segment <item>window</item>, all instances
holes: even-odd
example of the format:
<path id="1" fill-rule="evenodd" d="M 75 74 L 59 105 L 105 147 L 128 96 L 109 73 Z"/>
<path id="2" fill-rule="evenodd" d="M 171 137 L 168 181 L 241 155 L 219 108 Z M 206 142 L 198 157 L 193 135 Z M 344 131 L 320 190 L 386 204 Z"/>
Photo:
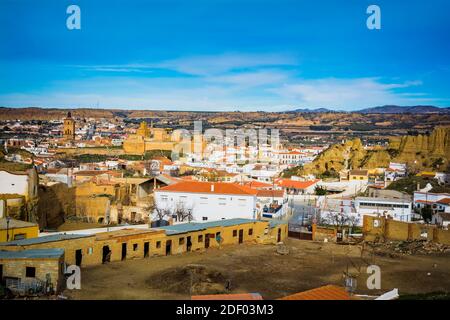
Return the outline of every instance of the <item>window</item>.
<path id="1" fill-rule="evenodd" d="M 91 255 L 93 254 L 93 249 L 94 248 L 90 247 L 88 249 L 88 254 Z"/>
<path id="2" fill-rule="evenodd" d="M 133 245 L 133 251 L 136 251 L 138 248 L 138 244 L 136 243 L 134 244 Z"/>
<path id="3" fill-rule="evenodd" d="M 179 238 L 179 245 L 183 245 L 185 242 L 185 238 Z"/>
<path id="4" fill-rule="evenodd" d="M 203 222 L 204 221 L 208 220 L 208 217 L 202 217 Z"/>
<path id="5" fill-rule="evenodd" d="M 237 230 L 233 230 L 233 237 L 236 237 L 237 235 Z"/>
<path id="6" fill-rule="evenodd" d="M 248 231 L 248 235 L 252 235 L 253 234 L 253 230 L 251 227 Z"/>
<path id="7" fill-rule="evenodd" d="M 36 271 L 35 267 L 26 267 L 26 277 L 34 278 L 36 273 Z"/>
<path id="8" fill-rule="evenodd" d="M 203 235 L 199 235 L 198 238 L 198 242 L 203 242 Z"/>
<path id="9" fill-rule="evenodd" d="M 161 241 L 157 241 L 156 244 L 156 248 L 161 248 Z"/>
<path id="10" fill-rule="evenodd" d="M 14 240 L 19 240 L 26 239 L 26 234 L 22 233 L 20 234 L 15 234 L 14 236 Z"/>

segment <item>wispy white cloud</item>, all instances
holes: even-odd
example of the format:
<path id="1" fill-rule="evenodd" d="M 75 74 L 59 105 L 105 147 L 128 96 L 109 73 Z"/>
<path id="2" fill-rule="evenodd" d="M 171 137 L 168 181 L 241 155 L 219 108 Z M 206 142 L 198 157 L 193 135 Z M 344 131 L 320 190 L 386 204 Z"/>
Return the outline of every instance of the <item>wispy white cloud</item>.
<path id="1" fill-rule="evenodd" d="M 178 71 L 179 72 L 193 75 L 206 76 L 221 74 L 242 69 L 268 67 L 294 66 L 298 64 L 297 58 L 292 55 L 286 54 L 247 54 L 225 53 L 226 54 L 214 55 L 210 55 L 186 57 L 162 62 L 158 66 L 162 68 L 166 68 Z"/>
<path id="2" fill-rule="evenodd" d="M 153 72 L 156 70 L 169 70 L 178 72 L 182 74 L 198 76 L 212 76 L 229 73 L 235 71 L 240 71 L 248 69 L 252 69 L 276 67 L 294 66 L 298 65 L 298 59 L 292 55 L 279 53 L 267 54 L 229 53 L 215 55 L 201 55 L 184 57 L 152 63 L 139 63 L 117 64 L 95 65 L 73 65 L 72 67 L 80 68 L 93 71 L 126 72 Z"/>
<path id="3" fill-rule="evenodd" d="M 326 78 L 325 79 L 297 80 L 290 83 L 271 90 L 282 97 L 291 101 L 299 105 L 314 107 L 329 107 L 333 106 L 344 109 L 361 108 L 372 106 L 388 104 L 413 104 L 417 102 L 432 101 L 432 99 L 422 98 L 417 98 L 413 92 L 398 92 L 397 89 L 405 89 L 422 85 L 421 81 L 409 81 L 398 83 L 383 83 L 380 78 L 362 78 L 350 79 Z"/>
<path id="4" fill-rule="evenodd" d="M 103 107 L 165 109 L 178 110 L 284 110 L 300 107 L 325 107 L 349 110 L 387 104 L 407 105 L 437 102 L 420 89 L 423 82 L 419 80 L 401 81 L 374 77 L 305 79 L 298 77 L 301 70 L 298 59 L 288 54 L 256 54 L 227 53 L 223 54 L 187 57 L 152 63 L 137 63 L 109 65 L 86 65 L 70 66 L 93 72 L 91 77 L 69 81 L 56 81 L 49 84 L 44 91 L 37 93 L 20 92 L 0 95 L 0 104 L 7 105 L 76 106 L 91 106 L 99 102 Z M 170 77 L 162 70 L 175 72 Z M 133 73 L 149 73 L 138 77 Z"/>
<path id="5" fill-rule="evenodd" d="M 234 85 L 244 87 L 254 87 L 266 85 L 275 85 L 283 82 L 287 80 L 292 77 L 292 73 L 287 71 L 275 69 L 268 70 L 259 70 L 250 72 L 246 72 L 234 73 L 222 75 L 206 77 L 205 80 L 208 82 Z"/>

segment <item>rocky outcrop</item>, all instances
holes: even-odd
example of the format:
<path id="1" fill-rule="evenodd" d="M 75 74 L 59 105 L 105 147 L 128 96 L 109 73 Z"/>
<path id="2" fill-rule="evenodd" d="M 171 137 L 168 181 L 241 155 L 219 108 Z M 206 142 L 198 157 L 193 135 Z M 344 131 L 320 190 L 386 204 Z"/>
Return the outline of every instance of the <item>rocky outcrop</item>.
<path id="1" fill-rule="evenodd" d="M 405 136 L 401 138 L 400 142 L 398 144 L 397 154 L 394 160 L 399 162 L 403 162 L 423 168 L 432 168 L 434 161 L 441 159 L 446 163 L 450 158 L 450 127 L 436 127 L 430 135 Z M 395 149 L 396 143 L 391 144 L 391 149 Z"/>
<path id="2" fill-rule="evenodd" d="M 322 174 L 326 172 L 338 172 L 343 169 L 354 168 L 358 168 L 366 156 L 366 152 L 362 144 L 361 140 L 357 138 L 353 140 L 349 140 L 342 144 L 335 144 L 319 155 L 312 163 L 305 165 L 304 171 L 308 173 L 318 174 Z"/>
<path id="3" fill-rule="evenodd" d="M 67 184 L 59 183 L 51 186 L 46 186 L 40 185 L 38 191 L 39 195 L 38 210 L 38 221 L 40 229 L 47 228 L 56 228 L 62 224 L 63 224 L 66 218 L 75 215 L 76 200 L 75 193 L 75 189 L 67 187 Z"/>
<path id="4" fill-rule="evenodd" d="M 400 138 L 392 138 L 387 149 L 373 150 L 365 150 L 360 139 L 349 140 L 342 144 L 337 144 L 333 145 L 317 157 L 312 163 L 305 165 L 304 169 L 302 173 L 322 174 L 326 172 L 334 171 L 338 172 L 343 169 L 351 169 L 362 168 L 369 169 L 387 167 L 391 161 L 394 162 L 407 163 L 412 169 L 421 170 L 427 169 L 438 170 L 446 170 L 450 157 L 450 127 L 436 127 L 430 135 L 405 136 Z M 436 167 L 436 163 L 441 163 L 439 167 Z"/>

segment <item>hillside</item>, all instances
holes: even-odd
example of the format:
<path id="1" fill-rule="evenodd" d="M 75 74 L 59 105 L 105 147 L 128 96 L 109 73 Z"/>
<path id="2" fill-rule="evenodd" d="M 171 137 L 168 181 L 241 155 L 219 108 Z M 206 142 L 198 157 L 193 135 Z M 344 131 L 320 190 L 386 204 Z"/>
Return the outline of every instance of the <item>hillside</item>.
<path id="1" fill-rule="evenodd" d="M 93 109 L 86 108 L 74 109 L 44 108 L 12 108 L 0 107 L 0 121 L 11 120 L 62 120 L 70 110 L 75 119 L 92 118 L 99 119 L 103 118 L 108 119 L 119 118 L 137 121 L 142 118 L 152 118 L 156 126 L 183 127 L 190 126 L 196 120 L 202 120 L 205 125 L 218 126 L 228 128 L 252 125 L 256 127 L 270 127 L 275 125 L 281 129 L 290 128 L 299 128 L 303 130 L 317 130 L 317 126 L 329 128 L 328 130 L 345 132 L 354 131 L 366 132 L 371 131 L 379 131 L 391 133 L 396 130 L 403 134 L 408 130 L 415 130 L 421 132 L 430 131 L 437 126 L 450 126 L 450 112 L 444 113 L 411 113 L 401 112 L 390 114 L 385 109 L 370 113 L 352 112 L 328 112 L 324 109 L 309 110 L 301 109 L 296 112 L 205 112 L 146 110 Z"/>
<path id="2" fill-rule="evenodd" d="M 300 173 L 326 174 L 328 172 L 338 172 L 343 169 L 350 169 L 363 168 L 370 169 L 378 167 L 387 167 L 391 161 L 394 162 L 406 163 L 413 171 L 424 170 L 447 170 L 450 159 L 450 127 L 438 127 L 429 135 L 405 136 L 399 138 L 392 138 L 387 149 L 373 150 L 368 151 L 363 148 L 360 139 L 349 140 L 342 144 L 337 144 L 333 145 L 318 156 L 312 163 L 305 165 L 303 170 Z"/>

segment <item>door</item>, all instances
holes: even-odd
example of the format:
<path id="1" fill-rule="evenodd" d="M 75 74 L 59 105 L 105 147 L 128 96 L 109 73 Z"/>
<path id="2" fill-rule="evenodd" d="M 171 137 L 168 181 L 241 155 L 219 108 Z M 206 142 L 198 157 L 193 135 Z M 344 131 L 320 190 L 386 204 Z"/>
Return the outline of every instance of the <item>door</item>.
<path id="1" fill-rule="evenodd" d="M 239 232 L 239 244 L 242 244 L 243 242 L 243 233 L 244 235 L 243 229 L 240 229 Z"/>
<path id="2" fill-rule="evenodd" d="M 0 264 L 0 285 L 3 281 L 3 265 Z"/>
<path id="3" fill-rule="evenodd" d="M 210 234 L 206 234 L 205 237 L 205 248 L 209 248 L 210 244 Z"/>
<path id="4" fill-rule="evenodd" d="M 149 242 L 145 242 L 144 245 L 144 258 L 147 258 L 149 255 Z"/>
<path id="5" fill-rule="evenodd" d="M 81 266 L 82 262 L 82 249 L 79 249 L 75 251 L 75 263 L 77 266 Z"/>
<path id="6" fill-rule="evenodd" d="M 191 240 L 191 236 L 188 236 L 187 239 L 187 250 L 188 252 L 191 251 L 192 244 Z"/>
<path id="7" fill-rule="evenodd" d="M 277 242 L 281 242 L 281 228 L 278 229 Z"/>
<path id="8" fill-rule="evenodd" d="M 109 246 L 103 246 L 102 253 L 102 263 L 110 262 L 111 250 L 110 252 Z"/>
<path id="9" fill-rule="evenodd" d="M 122 243 L 122 251 L 121 260 L 125 260 L 127 255 L 127 245 L 126 243 Z"/>
<path id="10" fill-rule="evenodd" d="M 172 240 L 167 240 L 166 243 L 166 255 L 170 255 L 171 254 L 171 250 Z"/>

